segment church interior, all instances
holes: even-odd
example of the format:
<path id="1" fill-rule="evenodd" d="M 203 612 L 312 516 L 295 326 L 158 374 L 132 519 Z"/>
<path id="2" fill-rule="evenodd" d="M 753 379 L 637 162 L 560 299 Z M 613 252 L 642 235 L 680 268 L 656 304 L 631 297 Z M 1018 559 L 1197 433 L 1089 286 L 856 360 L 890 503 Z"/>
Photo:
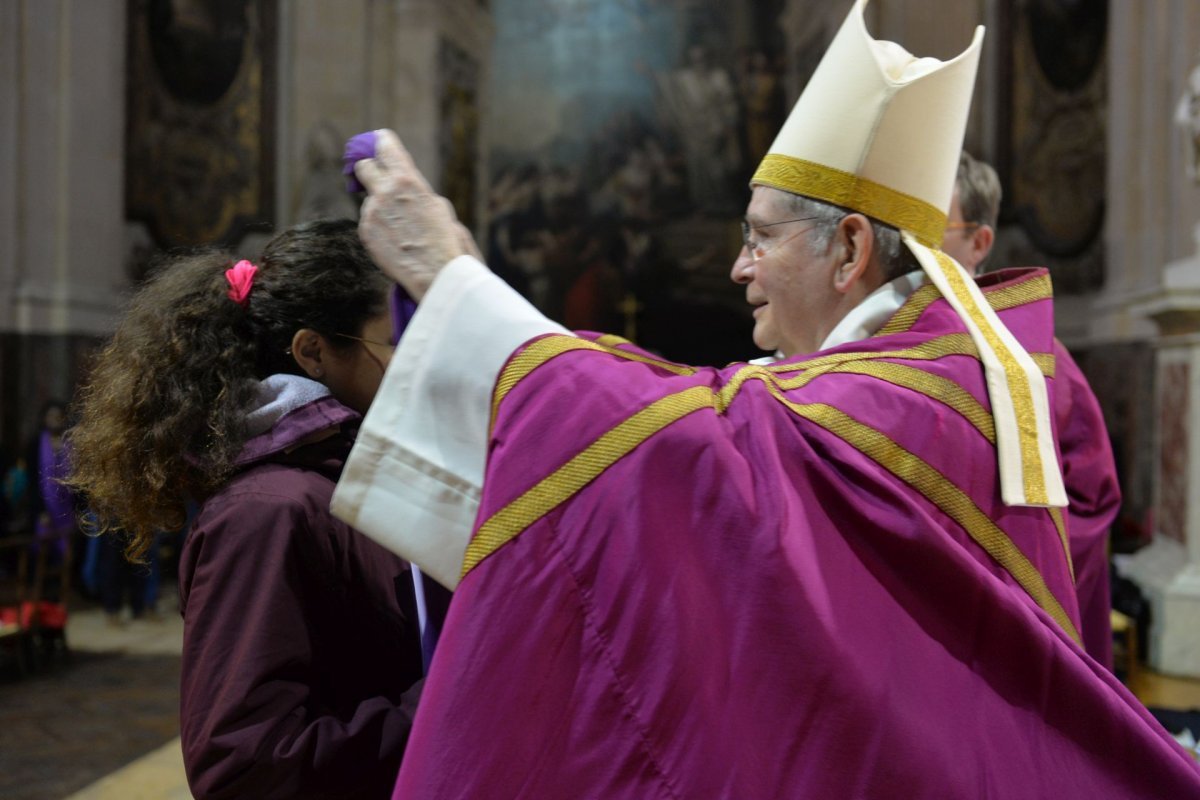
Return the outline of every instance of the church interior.
<path id="1" fill-rule="evenodd" d="M 43 409 L 60 402 L 69 423 L 72 398 L 131 294 L 165 254 L 214 244 L 251 260 L 275 232 L 308 219 L 358 216 L 362 195 L 347 192 L 342 145 L 358 132 L 392 128 L 473 235 L 490 268 L 547 315 L 570 329 L 616 333 L 674 362 L 717 366 L 758 357 L 743 289 L 728 278 L 740 250 L 749 179 L 847 13 L 848 0 L 250 0 L 0 0 L 0 439 L 6 496 L 19 492 L 27 447 L 44 426 Z M 1123 500 L 1109 534 L 1116 675 L 1178 735 L 1200 737 L 1200 4 L 1192 0 L 872 0 L 866 10 L 870 32 L 920 55 L 949 59 L 987 27 L 964 148 L 995 167 L 1004 191 L 989 267 L 1046 266 L 1053 282 L 1056 332 L 1100 400 Z M 65 632 L 25 664 L 0 640 L 0 796 L 12 798 L 190 797 L 179 756 L 178 699 L 181 628 L 173 585 L 181 531 L 162 536 L 147 612 L 135 618 L 106 616 L 84 572 L 89 541 L 78 536 L 64 583 Z M 2 538 L 28 533 L 12 496 Z"/>

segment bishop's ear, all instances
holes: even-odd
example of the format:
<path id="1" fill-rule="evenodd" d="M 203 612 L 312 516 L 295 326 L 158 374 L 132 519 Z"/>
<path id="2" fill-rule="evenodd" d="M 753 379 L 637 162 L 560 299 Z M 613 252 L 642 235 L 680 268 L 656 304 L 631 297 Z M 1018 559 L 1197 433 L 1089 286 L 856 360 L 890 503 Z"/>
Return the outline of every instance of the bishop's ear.
<path id="1" fill-rule="evenodd" d="M 836 240 L 839 250 L 833 278 L 833 289 L 842 294 L 848 294 L 864 278 L 875 248 L 874 233 L 869 219 L 862 214 L 852 213 L 842 218 L 838 225 Z"/>
<path id="2" fill-rule="evenodd" d="M 976 228 L 972 237 L 972 247 L 976 255 L 976 266 L 981 265 L 990 252 L 994 243 L 995 235 L 994 229 L 990 225 L 984 224 Z"/>

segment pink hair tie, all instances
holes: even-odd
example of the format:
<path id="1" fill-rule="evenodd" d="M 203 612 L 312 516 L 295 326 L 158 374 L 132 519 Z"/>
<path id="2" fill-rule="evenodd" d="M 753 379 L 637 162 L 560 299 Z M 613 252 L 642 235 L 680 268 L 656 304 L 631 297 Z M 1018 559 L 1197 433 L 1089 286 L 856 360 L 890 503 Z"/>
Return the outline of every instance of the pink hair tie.
<path id="1" fill-rule="evenodd" d="M 244 259 L 237 262 L 232 269 L 226 270 L 225 275 L 230 286 L 228 297 L 235 302 L 244 307 L 248 306 L 250 292 L 252 288 L 254 277 L 257 271 L 257 267 L 249 261 Z"/>

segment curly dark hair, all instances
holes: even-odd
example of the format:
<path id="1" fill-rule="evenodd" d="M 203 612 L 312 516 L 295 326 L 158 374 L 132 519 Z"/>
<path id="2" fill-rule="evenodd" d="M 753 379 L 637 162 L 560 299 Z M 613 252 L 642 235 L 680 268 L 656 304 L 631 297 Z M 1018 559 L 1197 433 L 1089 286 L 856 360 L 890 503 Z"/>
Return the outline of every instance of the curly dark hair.
<path id="1" fill-rule="evenodd" d="M 187 500 L 203 501 L 230 478 L 235 459 L 246 439 L 245 416 L 254 401 L 258 381 L 277 373 L 303 374 L 289 352 L 295 331 L 307 327 L 324 336 L 335 349 L 355 345 L 335 334 L 360 332 L 363 325 L 386 308 L 387 279 L 374 267 L 351 220 L 323 220 L 300 225 L 279 234 L 264 247 L 247 307 L 230 300 L 225 272 L 235 263 L 231 254 L 210 250 L 175 257 L 163 264 L 133 297 L 111 340 L 98 357 L 77 401 L 78 423 L 69 431 L 73 468 L 68 484 L 85 496 L 98 530 L 127 531 L 126 555 L 140 560 L 157 531 L 178 529 L 185 521 Z"/>

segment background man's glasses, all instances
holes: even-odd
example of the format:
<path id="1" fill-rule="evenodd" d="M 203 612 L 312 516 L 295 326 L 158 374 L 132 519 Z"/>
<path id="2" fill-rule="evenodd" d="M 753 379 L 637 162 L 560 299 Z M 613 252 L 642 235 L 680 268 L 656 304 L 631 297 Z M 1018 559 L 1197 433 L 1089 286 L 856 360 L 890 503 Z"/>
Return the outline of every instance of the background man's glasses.
<path id="1" fill-rule="evenodd" d="M 367 344 L 371 344 L 388 349 L 390 351 L 394 351 L 396 346 L 395 344 L 383 342 L 342 333 L 335 333 L 334 335 L 344 338 L 353 340 Z"/>

